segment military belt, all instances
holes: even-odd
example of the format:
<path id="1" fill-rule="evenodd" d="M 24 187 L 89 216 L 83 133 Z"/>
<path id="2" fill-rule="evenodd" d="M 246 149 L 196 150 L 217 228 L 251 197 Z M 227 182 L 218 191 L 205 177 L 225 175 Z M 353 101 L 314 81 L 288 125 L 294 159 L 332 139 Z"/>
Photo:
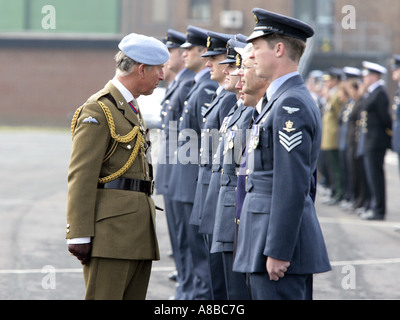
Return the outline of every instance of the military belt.
<path id="1" fill-rule="evenodd" d="M 268 180 L 263 180 L 255 178 L 250 177 L 249 175 L 246 181 L 246 191 L 249 192 L 261 193 L 265 195 L 271 195 L 272 193 L 272 188 L 273 184 L 272 183 L 272 179 Z"/>
<path id="2" fill-rule="evenodd" d="M 224 171 L 221 176 L 221 185 L 223 186 L 227 186 L 231 185 L 236 186 L 237 184 L 237 176 L 234 174 L 226 174 Z"/>
<path id="3" fill-rule="evenodd" d="M 153 181 L 143 180 L 124 178 L 118 178 L 114 180 L 103 184 L 99 183 L 98 185 L 98 189 L 117 189 L 133 191 L 141 192 L 146 193 L 150 197 L 153 193 L 154 185 Z"/>

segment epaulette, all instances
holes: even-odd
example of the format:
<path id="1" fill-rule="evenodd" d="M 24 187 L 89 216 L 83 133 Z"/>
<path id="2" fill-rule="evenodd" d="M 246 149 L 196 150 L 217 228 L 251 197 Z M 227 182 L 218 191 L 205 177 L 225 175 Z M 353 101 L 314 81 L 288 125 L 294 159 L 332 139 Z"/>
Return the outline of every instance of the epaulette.
<path id="1" fill-rule="evenodd" d="M 102 97 L 110 93 L 109 92 L 109 91 L 104 88 L 103 89 L 94 94 L 90 97 L 89 98 L 86 103 L 91 103 L 96 102 Z"/>
<path id="2" fill-rule="evenodd" d="M 74 132 L 77 124 L 77 121 L 82 110 L 85 105 L 91 103 L 98 103 L 98 101 L 100 98 L 109 94 L 108 90 L 102 89 L 88 98 L 88 100 L 81 106 L 77 109 L 72 119 L 71 124 L 71 134 L 72 136 Z"/>

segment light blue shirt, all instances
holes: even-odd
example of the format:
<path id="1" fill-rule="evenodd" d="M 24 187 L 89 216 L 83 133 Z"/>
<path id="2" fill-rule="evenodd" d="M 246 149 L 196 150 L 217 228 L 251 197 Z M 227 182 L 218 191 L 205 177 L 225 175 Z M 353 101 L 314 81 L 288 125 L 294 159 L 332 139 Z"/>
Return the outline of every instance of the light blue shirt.
<path id="1" fill-rule="evenodd" d="M 194 81 L 197 83 L 205 73 L 209 72 L 209 68 L 207 67 L 203 69 L 196 74 L 194 78 Z"/>
<path id="2" fill-rule="evenodd" d="M 276 79 L 271 83 L 266 92 L 268 101 L 272 98 L 273 94 L 278 90 L 280 86 L 290 78 L 295 76 L 300 74 L 299 73 L 298 71 L 294 71 L 294 72 L 289 73 Z"/>

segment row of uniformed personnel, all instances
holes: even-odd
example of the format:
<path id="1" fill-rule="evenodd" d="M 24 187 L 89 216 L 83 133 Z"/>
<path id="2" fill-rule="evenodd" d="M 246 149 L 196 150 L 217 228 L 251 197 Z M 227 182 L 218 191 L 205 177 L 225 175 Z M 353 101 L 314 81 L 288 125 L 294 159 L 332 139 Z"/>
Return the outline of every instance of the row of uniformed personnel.
<path id="1" fill-rule="evenodd" d="M 301 55 L 294 47 L 305 47 L 306 39 L 314 34 L 311 27 L 297 20 L 260 9 L 253 9 L 256 25 L 252 36 L 220 34 L 192 26 L 188 26 L 186 35 L 170 29 L 165 40 L 172 57 L 180 55 L 182 60 L 171 60 L 166 67 L 176 75 L 166 92 L 160 119 L 163 136 L 159 156 L 164 162 L 158 164 L 155 184 L 158 193 L 163 194 L 174 259 L 176 264 L 178 286 L 174 299 L 304 299 L 312 297 L 312 274 L 330 269 L 324 242 L 314 210 L 316 160 L 321 136 L 317 110 L 297 71 L 297 65 Z"/>
<path id="2" fill-rule="evenodd" d="M 395 152 L 399 151 L 399 138 L 398 117 L 399 91 L 395 94 L 391 111 L 389 98 L 382 77 L 387 73 L 387 69 L 381 65 L 367 61 L 362 61 L 363 70 L 354 67 L 336 68 L 330 68 L 326 74 L 316 71 L 311 72 L 310 79 L 320 79 L 324 85 L 321 90 L 313 90 L 314 86 L 310 87 L 318 101 L 323 101 L 321 106 L 322 114 L 323 137 L 322 141 L 320 163 L 321 182 L 331 193 L 324 202 L 330 205 L 340 203 L 341 208 L 347 210 L 354 209 L 362 219 L 371 220 L 383 220 L 386 213 L 385 177 L 384 170 L 384 157 L 387 149 L 392 148 Z M 400 56 L 394 55 L 391 62 L 393 80 L 399 83 Z"/>
<path id="3" fill-rule="evenodd" d="M 163 194 L 174 257 L 178 271 L 179 285 L 175 299 L 312 299 L 313 274 L 330 270 L 329 259 L 314 207 L 317 162 L 321 138 L 321 122 L 318 109 L 297 70 L 306 42 L 315 33 L 310 26 L 298 20 L 261 9 L 252 9 L 256 23 L 253 33 L 248 37 L 221 34 L 190 26 L 186 36 L 172 31 L 166 40 L 166 46 L 156 39 L 136 34 L 127 35 L 119 45 L 121 51 L 116 55 L 117 69 L 115 77 L 100 91 L 75 112 L 71 126 L 73 141 L 68 181 L 67 228 L 68 250 L 83 263 L 87 299 L 145 299 L 152 261 L 160 258 L 155 230 L 155 207 L 152 198 L 152 168 L 146 127 L 136 100 L 139 96 L 151 94 L 160 81 L 164 79 L 164 63 L 176 74 L 163 103 L 165 150 L 161 153 L 167 160 L 157 168 L 157 190 Z M 242 61 L 240 72 L 235 66 Z"/>
<path id="4" fill-rule="evenodd" d="M 178 65 L 178 59 L 170 61 L 166 68 L 177 74 L 167 90 L 162 106 L 161 116 L 163 137 L 160 150 L 165 151 L 167 156 L 159 155 L 166 162 L 158 164 L 155 186 L 158 193 L 163 194 L 174 257 L 177 269 L 178 286 L 175 299 L 227 299 L 222 257 L 221 253 L 215 254 L 210 253 L 214 221 L 214 215 L 203 217 L 203 213 L 209 214 L 211 207 L 215 212 L 216 199 L 205 201 L 209 190 L 218 197 L 220 186 L 220 178 L 216 179 L 216 189 L 209 188 L 213 171 L 220 173 L 220 168 L 212 168 L 216 149 L 219 145 L 219 130 L 223 125 L 226 131 L 228 123 L 226 116 L 234 111 L 237 101 L 236 77 L 232 77 L 231 83 L 225 82 L 227 74 L 236 69 L 237 54 L 233 47 L 238 46 L 244 47 L 247 37 L 216 33 L 189 25 L 186 35 L 170 29 L 165 42 L 172 56 L 177 55 L 181 58 Z M 181 75 L 190 74 L 191 78 L 183 80 Z M 171 143 L 171 139 L 177 139 L 176 143 Z M 170 148 L 177 145 L 176 151 Z"/>

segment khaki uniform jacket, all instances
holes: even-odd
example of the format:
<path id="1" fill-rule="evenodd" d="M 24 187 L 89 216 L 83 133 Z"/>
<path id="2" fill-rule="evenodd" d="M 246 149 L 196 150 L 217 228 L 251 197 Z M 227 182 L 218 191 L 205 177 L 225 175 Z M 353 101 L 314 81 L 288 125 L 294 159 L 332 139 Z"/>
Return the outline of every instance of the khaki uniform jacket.
<path id="1" fill-rule="evenodd" d="M 101 105 L 108 107 L 115 126 L 115 133 L 121 137 L 128 134 L 135 126 L 140 127 L 140 122 L 138 117 L 121 94 L 110 81 L 105 88 L 94 95 L 88 100 L 74 118 L 72 126 L 72 149 L 68 177 L 67 218 L 67 239 L 82 237 L 92 237 L 92 256 L 122 259 L 147 260 L 159 260 L 159 252 L 155 227 L 155 208 L 153 200 L 144 193 L 134 191 L 114 189 L 97 189 L 99 179 L 113 174 L 119 170 L 126 164 L 134 149 L 137 139 L 137 135 L 131 142 L 117 142 L 111 136 L 109 122 Z M 137 155 L 133 163 L 121 177 L 144 180 L 150 180 L 150 170 L 142 142 Z"/>
<path id="2" fill-rule="evenodd" d="M 338 97 L 337 91 L 328 99 L 327 103 L 326 108 L 322 117 L 322 131 L 321 150 L 338 150 L 338 139 L 339 121 L 341 109 L 343 108 L 344 104 Z"/>

